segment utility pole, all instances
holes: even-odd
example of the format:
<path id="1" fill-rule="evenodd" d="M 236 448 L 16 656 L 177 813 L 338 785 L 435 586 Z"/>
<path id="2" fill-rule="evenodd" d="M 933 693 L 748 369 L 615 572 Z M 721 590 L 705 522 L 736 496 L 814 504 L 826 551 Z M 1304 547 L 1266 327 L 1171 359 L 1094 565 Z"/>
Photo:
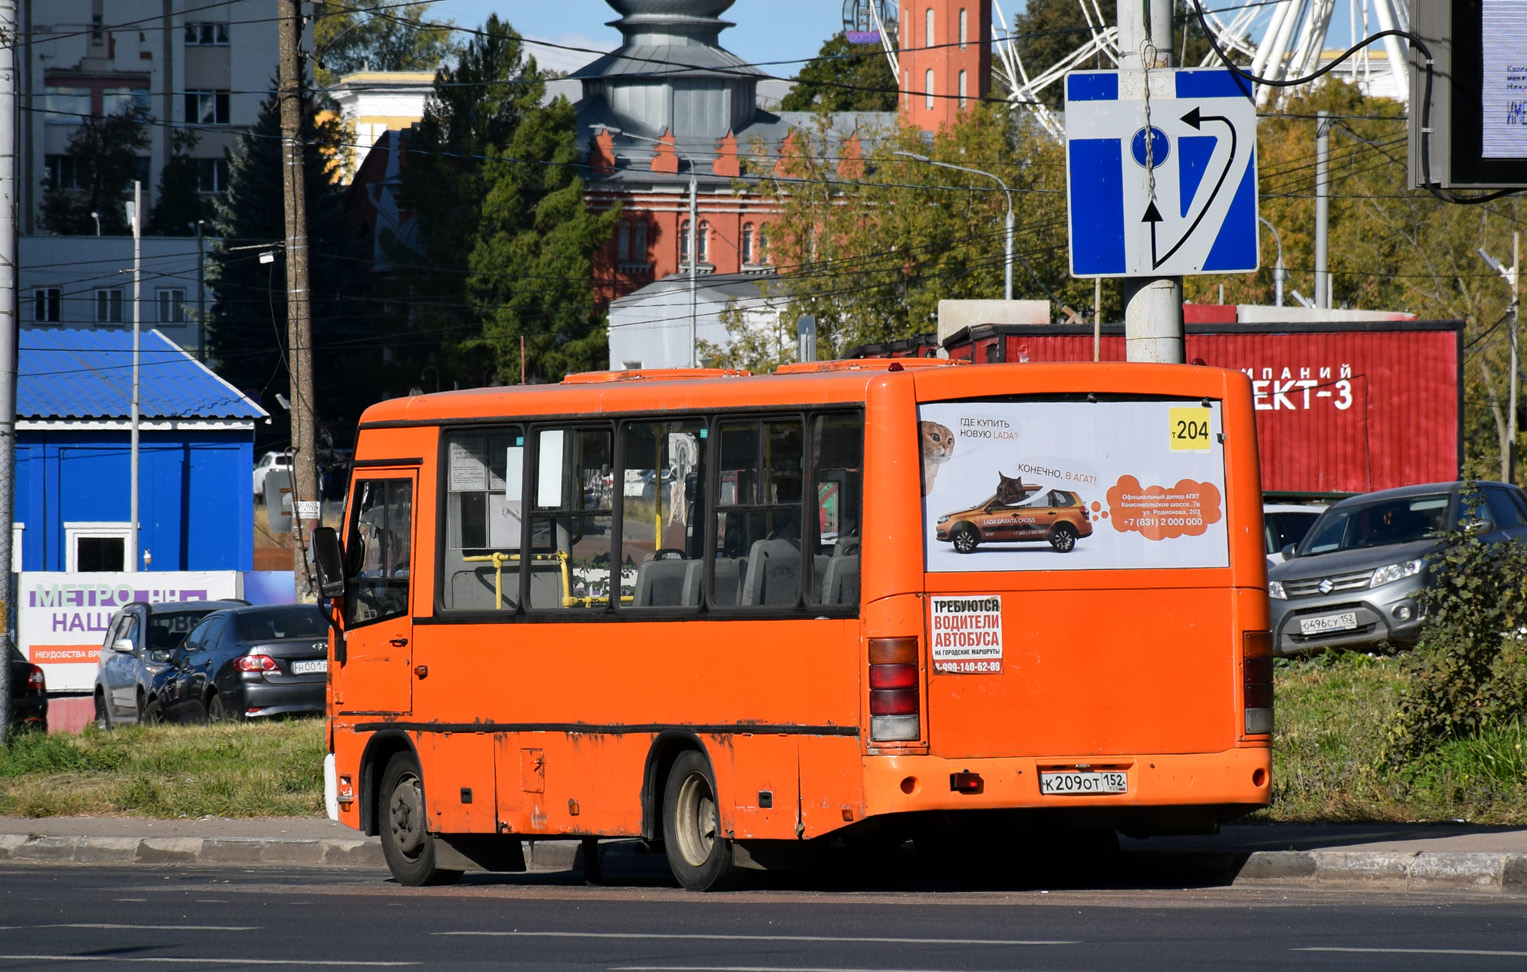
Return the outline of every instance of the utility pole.
<path id="1" fill-rule="evenodd" d="M 288 368 L 290 376 L 290 408 L 293 487 L 293 558 L 295 591 L 300 602 L 313 596 L 307 581 L 305 538 L 318 524 L 320 513 L 313 406 L 312 344 L 303 150 L 301 132 L 304 110 L 300 42 L 302 19 L 300 0 L 278 0 L 279 96 L 283 152 L 283 186 L 285 201 L 286 237 L 285 243 L 288 327 Z"/>
<path id="2" fill-rule="evenodd" d="M 205 277 L 204 220 L 199 219 L 194 223 L 198 253 L 197 282 L 197 337 L 197 356 L 199 361 L 203 362 L 207 360 L 206 338 Z"/>
<path id="3" fill-rule="evenodd" d="M 1486 263 L 1504 278 L 1511 290 L 1511 301 L 1508 309 L 1511 319 L 1508 394 L 1508 412 L 1506 436 L 1501 448 L 1501 481 L 1515 484 L 1515 471 L 1517 448 L 1517 407 L 1519 391 L 1519 358 L 1518 335 L 1520 288 L 1520 232 L 1513 232 L 1512 249 L 1512 265 L 1508 268 L 1503 266 L 1481 246 L 1476 250 Z"/>
<path id="4" fill-rule="evenodd" d="M 699 368 L 697 340 L 697 270 L 699 259 L 699 231 L 697 197 L 697 178 L 694 167 L 694 161 L 690 158 L 689 163 L 690 172 L 688 186 L 689 236 L 689 367 Z"/>
<path id="5" fill-rule="evenodd" d="M 1126 360 L 1131 361 L 1181 363 L 1185 361 L 1182 309 L 1182 281 L 1180 277 L 1125 277 L 1123 281 L 1125 312 Z M 1127 0 L 1118 5 L 1118 41 L 1120 53 L 1121 84 L 1133 73 L 1148 95 L 1150 71 L 1172 67 L 1172 1 L 1168 0 Z M 1147 141 L 1151 140 L 1147 124 Z"/>
<path id="6" fill-rule="evenodd" d="M 0 571 L 0 684 L 0 745 L 5 744 L 11 720 L 11 631 L 14 615 L 14 581 L 12 561 L 18 322 L 17 172 L 16 53 L 18 38 L 16 0 L 0 0 Z"/>
<path id="7" fill-rule="evenodd" d="M 141 248 L 141 182 L 134 181 L 134 201 L 130 204 L 129 217 L 133 240 L 132 360 L 130 422 L 130 536 L 124 568 L 130 572 L 137 572 L 141 558 L 139 529 L 140 521 L 140 368 Z"/>
<path id="8" fill-rule="evenodd" d="M 1319 110 L 1317 114 L 1317 151 L 1316 166 L 1315 287 L 1314 299 L 1317 308 L 1328 310 L 1331 306 L 1330 281 L 1328 265 L 1329 177 L 1329 150 L 1330 114 L 1328 110 Z"/>

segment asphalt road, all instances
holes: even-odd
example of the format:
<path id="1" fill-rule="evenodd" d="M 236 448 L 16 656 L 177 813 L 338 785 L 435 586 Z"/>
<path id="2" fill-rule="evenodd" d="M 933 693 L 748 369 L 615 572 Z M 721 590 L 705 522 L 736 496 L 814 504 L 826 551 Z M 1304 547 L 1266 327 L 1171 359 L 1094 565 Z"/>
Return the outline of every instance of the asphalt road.
<path id="1" fill-rule="evenodd" d="M 12 866 L 0 871 L 0 970 L 88 967 L 119 969 L 530 969 L 631 972 L 740 972 L 1008 970 L 1111 972 L 1131 970 L 1509 970 L 1527 967 L 1527 897 L 1287 890 L 1132 888 L 1105 891 L 983 890 L 949 881 L 921 889 L 880 888 L 874 878 L 860 878 L 853 890 L 824 890 L 788 885 L 713 895 L 689 894 L 653 881 L 587 888 L 571 874 L 474 876 L 451 888 L 404 889 L 372 870 Z"/>

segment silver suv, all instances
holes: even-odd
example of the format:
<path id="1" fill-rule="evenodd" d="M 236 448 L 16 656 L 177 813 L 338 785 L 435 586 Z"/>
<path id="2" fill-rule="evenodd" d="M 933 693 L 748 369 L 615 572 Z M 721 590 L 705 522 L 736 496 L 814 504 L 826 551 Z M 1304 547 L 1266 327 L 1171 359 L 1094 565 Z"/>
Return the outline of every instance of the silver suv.
<path id="1" fill-rule="evenodd" d="M 1465 484 L 1456 482 L 1403 487 L 1352 497 L 1327 508 L 1298 545 L 1284 548 L 1287 561 L 1268 568 L 1269 590 L 1275 653 L 1293 656 L 1326 647 L 1365 649 L 1384 644 L 1405 648 L 1418 641 L 1423 619 L 1420 595 L 1428 582 L 1428 560 L 1444 547 L 1443 534 L 1464 527 L 1489 542 L 1527 540 L 1527 494 L 1517 487 L 1491 482 L 1475 483 L 1475 494 L 1465 495 Z"/>

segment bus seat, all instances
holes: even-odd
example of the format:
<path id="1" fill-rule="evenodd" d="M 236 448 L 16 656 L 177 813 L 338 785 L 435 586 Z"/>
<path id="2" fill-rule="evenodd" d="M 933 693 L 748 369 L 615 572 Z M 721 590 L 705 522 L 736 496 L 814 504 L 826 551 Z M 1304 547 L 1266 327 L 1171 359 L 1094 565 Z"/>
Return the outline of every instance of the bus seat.
<path id="1" fill-rule="evenodd" d="M 495 587 L 495 569 L 489 565 L 451 571 L 447 592 L 446 607 L 451 610 L 496 610 Z M 517 569 L 504 569 L 502 577 L 504 609 L 512 609 L 519 598 L 519 575 Z"/>
<path id="2" fill-rule="evenodd" d="M 756 540 L 750 551 L 742 592 L 742 605 L 755 605 L 793 606 L 798 602 L 800 593 L 801 553 L 794 543 L 785 539 Z"/>
<path id="3" fill-rule="evenodd" d="M 749 562 L 747 557 L 731 558 L 718 558 L 714 561 L 714 589 L 712 593 L 713 603 L 720 606 L 734 606 L 738 604 L 742 586 L 742 579 L 745 577 Z M 701 572 L 697 572 L 693 579 L 697 597 Z"/>
<path id="4" fill-rule="evenodd" d="M 860 596 L 860 586 L 859 557 L 857 553 L 851 555 L 837 556 L 830 558 L 823 577 L 822 602 L 828 604 L 858 604 Z"/>
<path id="5" fill-rule="evenodd" d="M 696 589 L 696 600 L 689 602 L 686 582 L 692 566 L 700 562 L 675 559 L 647 560 L 638 567 L 632 607 L 673 607 L 688 604 L 698 604 L 698 589 Z"/>

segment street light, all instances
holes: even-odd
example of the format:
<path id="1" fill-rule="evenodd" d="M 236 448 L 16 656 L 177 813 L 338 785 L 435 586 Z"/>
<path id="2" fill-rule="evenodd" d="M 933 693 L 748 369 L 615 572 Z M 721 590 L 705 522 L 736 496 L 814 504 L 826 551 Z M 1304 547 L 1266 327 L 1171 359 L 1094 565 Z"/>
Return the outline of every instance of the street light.
<path id="1" fill-rule="evenodd" d="M 689 320 L 690 367 L 698 368 L 697 335 L 697 278 L 699 227 L 697 204 L 697 183 L 694 158 L 678 150 L 675 139 L 674 151 L 676 156 L 684 159 L 689 165 L 688 198 L 689 220 Z M 603 124 L 589 125 L 591 130 L 601 129 L 609 133 L 656 144 L 667 144 L 658 139 L 627 132 L 617 127 Z"/>
<path id="2" fill-rule="evenodd" d="M 924 155 L 898 150 L 892 154 L 909 158 L 919 162 L 987 177 L 997 182 L 1005 195 L 1007 208 L 1005 222 L 1005 299 L 1009 301 L 1013 300 L 1013 255 L 1014 217 L 1010 189 L 1002 179 L 992 173 L 973 168 L 956 165 L 932 159 Z"/>
<path id="3" fill-rule="evenodd" d="M 1282 307 L 1284 303 L 1284 284 L 1286 273 L 1280 235 L 1274 226 L 1265 218 L 1259 216 L 1259 221 L 1269 229 L 1274 235 L 1278 256 L 1274 274 L 1275 288 L 1275 306 Z"/>

